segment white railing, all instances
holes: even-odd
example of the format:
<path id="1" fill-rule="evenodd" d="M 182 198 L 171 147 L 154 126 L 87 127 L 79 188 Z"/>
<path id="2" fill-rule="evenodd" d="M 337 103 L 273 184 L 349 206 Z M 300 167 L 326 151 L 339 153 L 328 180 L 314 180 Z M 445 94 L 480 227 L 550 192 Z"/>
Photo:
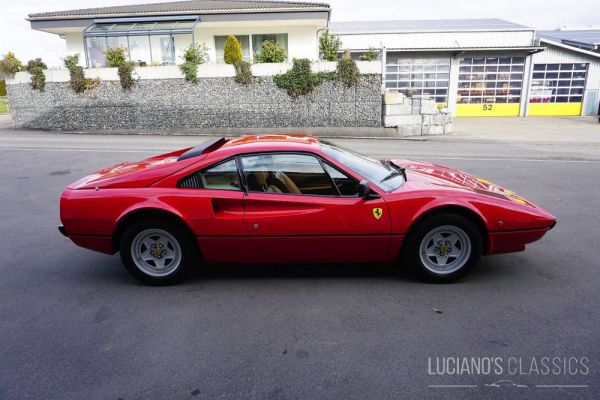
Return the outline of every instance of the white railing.
<path id="1" fill-rule="evenodd" d="M 139 79 L 147 80 L 158 79 L 172 79 L 183 78 L 183 75 L 177 66 L 150 66 L 146 67 L 136 67 L 135 73 Z M 233 65 L 221 64 L 201 64 L 198 69 L 198 74 L 199 78 L 231 77 L 235 76 L 235 71 Z M 254 76 L 273 76 L 277 74 L 286 72 L 292 67 L 292 63 L 273 63 L 269 64 L 256 64 L 252 65 L 252 72 Z M 120 80 L 117 73 L 117 68 L 90 68 L 85 70 L 86 77 L 93 78 L 99 77 L 101 80 L 112 81 Z M 69 72 L 65 69 L 51 69 L 45 70 L 46 82 L 69 82 Z M 364 74 L 381 74 L 381 61 L 357 61 L 358 69 Z M 312 72 L 335 71 L 337 63 L 336 62 L 312 62 Z M 6 78 L 6 84 L 11 85 L 30 82 L 30 75 L 26 72 L 19 72 L 12 78 Z"/>

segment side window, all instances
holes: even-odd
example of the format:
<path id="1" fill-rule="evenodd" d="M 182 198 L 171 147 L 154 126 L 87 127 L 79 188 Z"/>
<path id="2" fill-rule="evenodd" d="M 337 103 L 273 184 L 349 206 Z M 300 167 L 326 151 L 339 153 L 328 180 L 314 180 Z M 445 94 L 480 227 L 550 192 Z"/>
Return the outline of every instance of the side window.
<path id="1" fill-rule="evenodd" d="M 247 184 L 250 192 L 260 192 L 305 195 L 339 196 L 329 177 L 316 157 L 303 154 L 262 154 L 242 157 L 242 163 Z"/>
<path id="2" fill-rule="evenodd" d="M 333 167 L 326 163 L 324 163 L 325 168 L 327 172 L 331 178 L 334 182 L 341 196 L 348 197 L 354 197 L 358 196 L 358 182 L 354 179 L 346 175 L 337 169 Z"/>
<path id="3" fill-rule="evenodd" d="M 183 179 L 179 182 L 178 187 L 183 188 L 200 188 L 222 190 L 231 190 L 240 191 L 242 190 L 240 182 L 239 175 L 235 159 L 233 159 L 201 171 L 197 172 Z"/>

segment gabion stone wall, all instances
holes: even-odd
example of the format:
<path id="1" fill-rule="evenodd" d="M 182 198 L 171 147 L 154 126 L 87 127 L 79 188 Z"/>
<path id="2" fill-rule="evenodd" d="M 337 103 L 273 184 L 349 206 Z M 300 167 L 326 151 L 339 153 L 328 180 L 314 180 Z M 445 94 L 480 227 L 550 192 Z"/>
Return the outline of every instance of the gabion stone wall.
<path id="1" fill-rule="evenodd" d="M 324 82 L 309 96 L 292 99 L 285 90 L 278 88 L 269 76 L 247 86 L 236 84 L 232 78 L 201 78 L 196 86 L 181 79 L 139 80 L 132 90 L 124 92 L 118 81 L 103 81 L 100 87 L 82 94 L 72 93 L 68 82 L 48 82 L 43 92 L 32 90 L 28 84 L 8 85 L 9 99 L 15 123 L 18 128 L 29 128 L 86 131 L 95 130 L 201 128 L 256 127 L 380 127 L 382 102 L 380 92 L 381 76 L 363 76 L 358 86 L 350 88 L 336 82 Z"/>

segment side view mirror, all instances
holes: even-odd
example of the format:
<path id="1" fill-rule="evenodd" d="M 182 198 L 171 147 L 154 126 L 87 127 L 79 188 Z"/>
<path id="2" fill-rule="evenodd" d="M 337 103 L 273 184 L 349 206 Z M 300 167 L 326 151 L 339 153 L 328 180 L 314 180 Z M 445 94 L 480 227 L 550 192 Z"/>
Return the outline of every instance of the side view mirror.
<path id="1" fill-rule="evenodd" d="M 367 200 L 379 198 L 379 195 L 371 190 L 371 189 L 367 180 L 363 180 L 359 182 L 358 187 L 358 195 L 365 200 Z"/>

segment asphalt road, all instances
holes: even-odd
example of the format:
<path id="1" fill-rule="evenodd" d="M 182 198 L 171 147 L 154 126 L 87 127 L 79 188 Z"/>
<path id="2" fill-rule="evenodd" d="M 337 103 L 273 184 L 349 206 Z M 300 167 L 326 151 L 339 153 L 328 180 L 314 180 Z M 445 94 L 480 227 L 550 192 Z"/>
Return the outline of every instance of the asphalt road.
<path id="1" fill-rule="evenodd" d="M 107 256 L 78 248 L 57 232 L 59 194 L 67 184 L 102 167 L 197 142 L 198 138 L 84 136 L 2 131 L 0 137 L 0 399 L 272 399 L 539 398 L 600 398 L 600 252 L 600 147 L 576 142 L 565 144 L 469 141 L 443 138 L 427 142 L 338 140 L 341 144 L 378 156 L 414 157 L 466 170 L 512 189 L 548 209 L 558 217 L 558 227 L 523 253 L 483 258 L 478 268 L 464 280 L 450 285 L 424 284 L 394 273 L 392 266 L 237 266 L 209 268 L 179 286 L 162 288 L 145 287 L 129 277 L 117 256 Z M 436 374 L 434 365 L 444 357 L 500 357 L 504 367 L 502 374 Z M 576 358 L 581 367 L 576 373 L 531 373 L 531 358 L 541 362 L 542 357 Z M 504 379 L 528 387 L 485 386 Z"/>

